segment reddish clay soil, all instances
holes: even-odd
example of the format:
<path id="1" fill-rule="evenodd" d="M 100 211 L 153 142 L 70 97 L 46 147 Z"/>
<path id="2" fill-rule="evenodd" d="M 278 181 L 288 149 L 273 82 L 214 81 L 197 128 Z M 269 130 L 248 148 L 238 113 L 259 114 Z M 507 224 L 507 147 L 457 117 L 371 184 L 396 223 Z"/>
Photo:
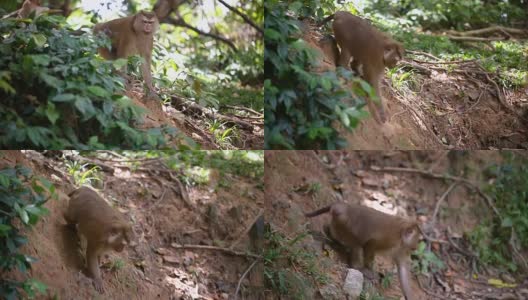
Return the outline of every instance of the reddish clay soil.
<path id="1" fill-rule="evenodd" d="M 429 76 L 414 73 L 412 86 L 403 87 L 399 90 L 390 87 L 390 81 L 385 78 L 382 85 L 387 123 L 378 124 L 371 116 L 365 120 L 351 133 L 345 130 L 340 130 L 347 141 L 349 150 L 431 150 L 454 149 L 470 150 L 489 149 L 528 149 L 528 88 L 515 91 L 506 90 L 504 97 L 511 110 L 505 108 L 494 94 L 457 73 L 447 74 L 433 70 Z M 334 71 L 336 67 L 330 51 L 324 51 L 319 42 L 324 37 L 316 27 L 305 23 L 303 39 L 313 48 L 320 53 L 320 61 L 316 72 Z M 525 112 L 518 117 L 515 112 Z"/>
<path id="2" fill-rule="evenodd" d="M 286 237 L 294 237 L 304 232 L 321 233 L 325 223 L 329 222 L 328 214 L 307 219 L 303 214 L 338 201 L 369 206 L 386 213 L 418 220 L 424 231 L 429 235 L 443 240 L 454 239 L 459 246 L 468 249 L 464 234 L 472 230 L 483 218 L 491 213 L 485 201 L 473 190 L 459 185 L 450 192 L 441 205 L 434 225 L 431 219 L 438 200 L 446 191 L 452 182 L 427 177 L 416 173 L 373 171 L 373 167 L 390 167 L 413 168 L 440 174 L 460 175 L 476 182 L 482 182 L 482 169 L 502 160 L 500 154 L 494 151 L 459 152 L 449 154 L 445 151 L 408 151 L 404 152 L 354 151 L 265 151 L 265 186 L 266 208 L 268 220 L 275 231 Z M 446 264 L 446 269 L 434 274 L 435 281 L 431 276 L 413 276 L 412 289 L 419 299 L 436 299 L 438 295 L 452 295 L 459 299 L 483 299 L 485 295 L 497 300 L 513 293 L 515 299 L 525 293 L 528 297 L 528 283 L 522 274 L 507 274 L 491 267 L 479 271 L 478 277 L 472 278 L 472 267 L 469 259 L 452 248 L 436 243 L 430 243 L 431 250 Z M 310 234 L 293 246 L 315 253 L 319 270 L 331 277 L 327 285 L 314 284 L 306 289 L 314 292 L 308 299 L 323 299 L 318 291 L 334 286 L 333 290 L 339 291 L 346 275 L 346 264 L 340 254 L 326 247 L 324 252 L 321 242 Z M 374 270 L 384 275 L 393 274 L 390 287 L 384 289 L 379 281 L 370 281 L 384 297 L 402 297 L 396 270 L 387 258 L 376 256 Z M 507 278 L 518 285 L 516 289 L 504 288 L 500 289 L 487 284 L 489 278 Z M 316 192 L 309 192 L 312 186 L 319 186 Z M 428 294 L 420 288 L 417 278 Z"/>
<path id="3" fill-rule="evenodd" d="M 133 225 L 137 246 L 127 248 L 121 253 L 112 252 L 103 259 L 102 274 L 105 290 L 103 295 L 98 294 L 94 289 L 90 278 L 85 275 L 84 256 L 80 249 L 79 240 L 74 231 L 64 226 L 65 222 L 62 215 L 67 206 L 69 192 L 73 189 L 63 161 L 31 151 L 27 152 L 7 152 L 0 162 L 10 165 L 17 163 L 31 168 L 36 175 L 44 177 L 56 185 L 58 198 L 45 204 L 50 213 L 41 219 L 33 229 L 24 231 L 30 243 L 22 248 L 22 252 L 38 259 L 29 272 L 30 277 L 40 280 L 48 286 L 48 294 L 41 299 L 50 299 L 56 296 L 60 299 L 227 299 L 234 294 L 238 281 L 255 259 L 244 255 L 234 255 L 217 250 L 187 249 L 175 249 L 175 245 L 194 245 L 223 247 L 244 253 L 249 252 L 250 243 L 245 230 L 249 223 L 262 211 L 264 195 L 261 181 L 230 174 L 221 174 L 212 169 L 209 185 L 187 187 L 188 200 L 184 201 L 178 191 L 176 183 L 162 174 L 156 173 L 154 166 L 144 166 L 155 170 L 151 172 L 139 171 L 117 165 L 111 169 L 103 168 L 103 184 L 98 187 L 100 193 L 117 209 L 124 213 Z M 242 282 L 240 295 L 243 299 L 255 292 L 249 283 L 256 276 L 252 271 Z M 111 268 L 117 262 L 122 262 L 122 267 Z M 20 280 L 21 274 L 10 274 Z"/>

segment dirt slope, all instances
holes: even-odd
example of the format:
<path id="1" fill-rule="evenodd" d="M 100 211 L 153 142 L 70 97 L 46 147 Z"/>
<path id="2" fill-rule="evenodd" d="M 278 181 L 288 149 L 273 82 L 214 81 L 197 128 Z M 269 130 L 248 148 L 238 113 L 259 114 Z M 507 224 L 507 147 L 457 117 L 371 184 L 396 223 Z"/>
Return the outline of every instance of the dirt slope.
<path id="1" fill-rule="evenodd" d="M 192 248 L 176 249 L 177 245 L 215 246 L 228 248 L 233 244 L 233 250 L 245 253 L 249 246 L 249 240 L 244 233 L 248 222 L 254 219 L 263 205 L 263 192 L 259 187 L 262 183 L 230 174 L 223 174 L 220 181 L 218 173 L 213 171 L 208 185 L 189 187 L 187 201 L 183 200 L 176 183 L 162 173 L 157 173 L 160 166 L 146 166 L 150 171 L 135 171 L 125 166 L 113 166 L 106 161 L 103 184 L 98 191 L 115 207 L 125 214 L 132 224 L 138 246 L 125 249 L 122 253 L 111 253 L 103 259 L 102 275 L 105 288 L 104 296 L 96 293 L 89 278 L 84 273 L 84 258 L 75 232 L 65 227 L 62 215 L 68 203 L 67 195 L 73 188 L 69 181 L 64 162 L 30 151 L 21 157 L 20 152 L 9 153 L 1 160 L 21 163 L 33 169 L 35 174 L 46 178 L 56 185 L 59 199 L 49 201 L 46 205 L 50 214 L 44 217 L 33 230 L 27 232 L 29 243 L 22 251 L 38 259 L 32 266 L 30 276 L 43 282 L 49 287 L 46 299 L 56 296 L 60 299 L 226 299 L 233 294 L 241 275 L 255 259 L 242 255 L 238 256 L 216 250 L 204 250 Z M 241 295 L 247 295 L 254 292 L 248 282 L 254 278 L 251 272 L 242 283 Z"/>
<path id="2" fill-rule="evenodd" d="M 413 87 L 402 87 L 399 91 L 388 86 L 390 82 L 384 78 L 383 91 L 386 113 L 388 121 L 384 124 L 379 124 L 372 118 L 362 121 L 356 130 L 352 133 L 342 130 L 342 134 L 348 142 L 350 150 L 388 150 L 392 149 L 411 150 L 417 149 L 428 150 L 453 149 L 528 149 L 528 88 L 517 91 L 505 91 L 505 101 L 512 109 L 506 109 L 494 94 L 494 88 L 485 88 L 457 73 L 447 74 L 433 70 L 429 76 L 418 74 L 413 75 Z M 320 42 L 324 37 L 315 26 L 306 23 L 303 39 L 320 54 L 320 63 L 317 71 L 322 72 L 336 70 L 331 52 L 325 51 Z M 516 114 L 524 112 L 524 119 Z"/>

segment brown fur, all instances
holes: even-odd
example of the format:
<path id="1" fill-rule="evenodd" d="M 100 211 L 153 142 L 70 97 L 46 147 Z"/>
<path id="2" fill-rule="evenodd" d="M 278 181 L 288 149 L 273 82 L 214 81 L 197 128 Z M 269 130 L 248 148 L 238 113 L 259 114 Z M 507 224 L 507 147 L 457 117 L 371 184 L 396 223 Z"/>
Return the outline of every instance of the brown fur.
<path id="1" fill-rule="evenodd" d="M 344 11 L 339 11 L 323 20 L 326 22 L 333 18 L 334 21 L 332 25 L 336 41 L 341 50 L 337 65 L 350 69 L 351 58 L 353 59 L 352 66 L 357 70 L 361 64 L 363 68 L 363 77 L 373 88 L 376 94 L 380 99 L 379 117 L 371 98 L 368 102 L 369 109 L 377 121 L 385 122 L 386 120 L 380 87 L 380 82 L 383 76 L 385 67 L 393 68 L 398 61 L 402 59 L 404 52 L 403 46 L 371 25 L 369 21 Z"/>
<path id="2" fill-rule="evenodd" d="M 389 215 L 361 205 L 350 205 L 343 203 L 337 203 L 304 215 L 308 217 L 312 217 L 329 212 L 331 216 L 331 221 L 328 227 L 330 238 L 346 247 L 349 251 L 349 263 L 352 267 L 361 269 L 363 268 L 372 269 L 375 254 L 383 253 L 388 254 L 398 266 L 400 281 L 404 295 L 407 299 L 411 299 L 410 278 L 410 254 L 416 248 L 420 238 L 420 231 L 417 222 L 394 216 Z"/>
<path id="3" fill-rule="evenodd" d="M 41 3 L 40 0 L 25 0 L 22 5 L 18 12 L 18 18 L 26 18 L 30 16 L 34 11 L 36 16 L 37 16 L 43 13 L 44 12 L 49 10 L 49 8 L 40 6 Z"/>
<path id="4" fill-rule="evenodd" d="M 132 16 L 116 19 L 108 22 L 96 24 L 94 28 L 94 34 L 102 32 L 108 36 L 111 40 L 111 49 L 100 48 L 99 53 L 103 58 L 112 60 L 120 58 L 126 58 L 132 55 L 140 55 L 145 61 L 141 67 L 143 78 L 150 92 L 154 91 L 152 80 L 151 67 L 151 61 L 154 37 L 154 34 L 159 27 L 159 23 L 155 13 L 151 12 L 140 11 L 140 12 Z"/>
<path id="5" fill-rule="evenodd" d="M 108 205 L 105 200 L 101 198 L 97 192 L 87 187 L 82 187 L 69 194 L 70 198 L 69 205 L 64 217 L 68 224 L 76 226 L 79 233 L 86 237 L 88 243 L 86 253 L 87 267 L 90 275 L 94 280 L 94 286 L 97 291 L 103 293 L 103 285 L 99 267 L 99 260 L 101 255 L 110 250 L 121 252 L 127 244 L 130 244 L 133 232 L 131 226 L 122 214 Z"/>
<path id="6" fill-rule="evenodd" d="M 154 6 L 154 9 L 153 9 L 157 16 L 159 20 L 161 20 L 168 16 L 171 12 L 175 11 L 177 13 L 176 8 L 177 10 L 178 6 L 184 2 L 184 0 L 158 0 Z"/>

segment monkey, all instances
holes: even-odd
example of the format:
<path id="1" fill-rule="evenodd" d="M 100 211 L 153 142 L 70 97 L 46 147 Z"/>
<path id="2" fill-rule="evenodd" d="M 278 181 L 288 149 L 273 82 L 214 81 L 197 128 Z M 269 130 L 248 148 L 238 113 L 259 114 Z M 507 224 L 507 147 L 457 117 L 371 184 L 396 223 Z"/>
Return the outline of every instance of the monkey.
<path id="1" fill-rule="evenodd" d="M 330 239 L 342 245 L 348 249 L 349 259 L 349 265 L 354 268 L 372 270 L 375 254 L 384 253 L 389 255 L 397 266 L 400 282 L 404 296 L 407 300 L 411 300 L 410 275 L 410 253 L 416 249 L 420 238 L 420 229 L 417 222 L 383 213 L 371 208 L 359 205 L 351 205 L 343 203 L 336 203 L 306 214 L 305 217 L 314 217 L 326 213 L 331 213 L 331 222 L 324 227 Z"/>
<path id="2" fill-rule="evenodd" d="M 163 20 L 165 18 L 173 11 L 177 12 L 178 14 L 177 9 L 179 5 L 183 3 L 186 0 L 158 0 L 155 4 L 153 9 L 157 16 L 159 20 Z"/>
<path id="3" fill-rule="evenodd" d="M 113 20 L 108 22 L 95 24 L 93 34 L 103 33 L 111 39 L 111 49 L 100 48 L 99 53 L 103 58 L 113 60 L 120 58 L 126 58 L 131 55 L 139 54 L 144 60 L 141 67 L 143 77 L 148 89 L 149 95 L 154 92 L 151 69 L 151 63 L 153 44 L 153 36 L 159 27 L 159 22 L 156 14 L 152 12 L 141 11 L 134 15 Z"/>
<path id="4" fill-rule="evenodd" d="M 25 18 L 29 17 L 34 11 L 36 16 L 40 15 L 43 11 L 50 10 L 46 7 L 41 7 L 40 4 L 40 0 L 25 0 L 22 5 L 18 12 L 18 18 Z"/>
<path id="5" fill-rule="evenodd" d="M 64 214 L 64 218 L 69 226 L 76 227 L 78 233 L 84 236 L 87 241 L 86 258 L 88 273 L 92 277 L 95 290 L 100 293 L 104 292 L 103 284 L 99 268 L 100 260 L 100 256 L 111 250 L 118 252 L 122 252 L 127 245 L 132 245 L 132 237 L 133 233 L 131 225 L 127 222 L 122 214 L 109 206 L 103 198 L 94 190 L 88 187 L 84 186 L 73 191 L 68 195 L 70 198 L 68 208 Z"/>
<path id="6" fill-rule="evenodd" d="M 367 104 L 374 118 L 378 122 L 386 122 L 386 118 L 382 98 L 380 87 L 380 82 L 383 76 L 385 67 L 392 68 L 403 58 L 404 50 L 403 45 L 375 28 L 369 21 L 344 11 L 339 11 L 334 14 L 327 17 L 320 22 L 320 27 L 333 18 L 332 26 L 336 41 L 341 50 L 338 61 L 338 66 L 350 69 L 351 67 L 358 70 L 361 65 L 364 79 L 372 86 L 376 95 L 380 100 L 380 104 L 379 117 L 372 99 L 368 99 Z M 350 62 L 353 57 L 352 65 Z"/>
<path id="7" fill-rule="evenodd" d="M 15 16 L 20 19 L 21 18 L 28 18 L 34 12 L 36 16 L 46 13 L 58 13 L 62 12 L 61 10 L 51 9 L 39 5 L 41 4 L 40 0 L 25 0 L 22 5 L 21 8 L 3 16 L 2 19 L 9 18 Z"/>

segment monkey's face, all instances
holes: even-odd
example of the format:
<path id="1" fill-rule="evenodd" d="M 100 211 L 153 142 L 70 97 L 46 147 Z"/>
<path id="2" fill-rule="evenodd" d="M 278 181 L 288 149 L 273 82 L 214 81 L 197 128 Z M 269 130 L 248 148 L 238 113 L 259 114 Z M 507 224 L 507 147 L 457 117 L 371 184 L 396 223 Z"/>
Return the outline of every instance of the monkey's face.
<path id="1" fill-rule="evenodd" d="M 118 252 L 122 252 L 127 245 L 131 244 L 131 241 L 132 231 L 130 227 L 122 228 L 124 227 L 116 227 L 111 230 L 107 240 L 108 246 L 108 248 L 110 248 Z"/>
<path id="2" fill-rule="evenodd" d="M 145 34 L 150 34 L 156 31 L 157 27 L 157 18 L 155 14 L 153 13 L 141 12 L 140 15 L 140 20 L 142 29 Z"/>
<path id="3" fill-rule="evenodd" d="M 384 58 L 383 56 L 385 66 L 389 68 L 393 68 L 403 57 L 404 50 L 402 45 L 398 43 L 392 43 L 394 44 L 389 44 L 385 46 L 384 53 Z"/>
<path id="4" fill-rule="evenodd" d="M 403 245 L 411 251 L 411 252 L 416 250 L 418 245 L 418 243 L 420 240 L 420 231 L 417 224 L 413 223 L 408 226 L 402 230 L 402 239 Z"/>

